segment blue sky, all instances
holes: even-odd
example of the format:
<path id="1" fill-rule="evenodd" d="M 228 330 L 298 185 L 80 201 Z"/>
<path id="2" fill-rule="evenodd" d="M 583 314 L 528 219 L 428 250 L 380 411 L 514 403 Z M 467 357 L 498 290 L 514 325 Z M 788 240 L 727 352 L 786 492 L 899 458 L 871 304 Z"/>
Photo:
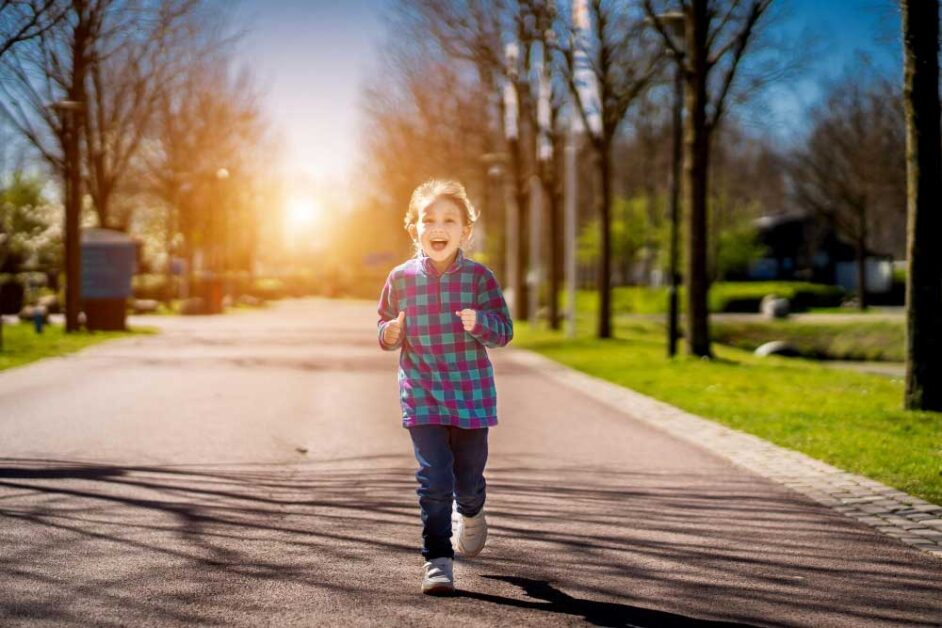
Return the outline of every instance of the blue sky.
<path id="1" fill-rule="evenodd" d="M 328 179 L 346 174 L 358 158 L 359 87 L 370 72 L 386 33 L 383 18 L 390 0 L 243 0 L 235 20 L 248 32 L 241 50 L 242 62 L 253 70 L 264 96 L 264 102 L 275 128 L 280 131 L 286 151 L 285 160 L 289 170 Z M 768 100 L 777 131 L 785 139 L 801 130 L 805 108 L 818 97 L 818 84 L 851 66 L 858 51 L 871 55 L 876 65 L 895 71 L 899 66 L 899 21 L 893 0 L 776 0 L 776 9 L 783 14 L 783 21 L 776 27 L 789 34 L 812 33 L 820 42 L 805 74 L 792 85 L 778 87 Z"/>
<path id="2" fill-rule="evenodd" d="M 357 124 L 359 112 L 359 90 L 371 67 L 384 36 L 383 18 L 387 0 L 242 0 L 238 20 L 247 31 L 245 42 L 241 48 L 243 61 L 253 72 L 263 93 L 268 112 L 287 150 L 286 160 L 289 170 L 328 178 L 341 175 L 354 163 L 357 155 Z"/>

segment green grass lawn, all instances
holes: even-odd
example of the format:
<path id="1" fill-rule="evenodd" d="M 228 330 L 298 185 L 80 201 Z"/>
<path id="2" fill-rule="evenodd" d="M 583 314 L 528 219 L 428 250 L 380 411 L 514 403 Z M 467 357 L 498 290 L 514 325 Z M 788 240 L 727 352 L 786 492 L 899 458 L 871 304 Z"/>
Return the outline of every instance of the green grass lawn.
<path id="1" fill-rule="evenodd" d="M 21 366 L 40 359 L 71 353 L 106 340 L 136 335 L 157 333 L 154 328 L 138 328 L 124 332 L 83 332 L 75 334 L 65 334 L 62 325 L 47 325 L 42 334 L 36 334 L 31 324 L 21 324 L 3 325 L 3 348 L 0 352 L 0 371 L 14 367 Z"/>
<path id="2" fill-rule="evenodd" d="M 852 321 L 812 323 L 786 320 L 743 322 L 718 321 L 711 324 L 714 340 L 743 350 L 752 351 L 761 344 L 774 340 L 784 340 L 796 348 L 803 356 L 816 359 L 882 361 L 902 362 L 905 358 L 905 332 L 904 321 L 868 320 L 865 314 Z"/>
<path id="3" fill-rule="evenodd" d="M 802 452 L 846 470 L 867 476 L 936 503 L 942 503 L 942 414 L 902 411 L 903 384 L 899 380 L 823 367 L 810 361 L 782 358 L 758 358 L 747 352 L 715 344 L 716 360 L 708 361 L 684 357 L 671 360 L 666 359 L 663 324 L 617 316 L 615 323 L 615 339 L 603 341 L 592 338 L 589 317 L 581 317 L 577 338 L 570 341 L 561 334 L 516 323 L 515 346 L 532 350 L 584 372 L 620 384 L 694 413 Z"/>
<path id="4" fill-rule="evenodd" d="M 711 312 L 758 312 L 761 300 L 765 295 L 774 294 L 791 300 L 795 309 L 839 304 L 843 294 L 839 287 L 801 282 L 777 281 L 752 282 L 717 282 L 711 286 L 708 305 Z M 630 286 L 617 286 L 612 289 L 612 304 L 614 313 L 657 314 L 666 312 L 668 307 L 668 292 L 666 287 Z M 579 311 L 594 311 L 598 306 L 598 293 L 594 290 L 579 290 L 576 294 L 576 306 Z M 679 294 L 680 308 L 684 310 L 684 296 L 682 287 Z"/>

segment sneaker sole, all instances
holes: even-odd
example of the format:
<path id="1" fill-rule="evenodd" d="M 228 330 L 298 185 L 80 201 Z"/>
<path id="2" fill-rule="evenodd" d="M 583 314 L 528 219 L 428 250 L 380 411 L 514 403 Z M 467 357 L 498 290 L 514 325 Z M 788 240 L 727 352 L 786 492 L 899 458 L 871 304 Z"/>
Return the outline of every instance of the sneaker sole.
<path id="1" fill-rule="evenodd" d="M 423 584 L 422 589 L 422 594 L 433 596 L 450 596 L 455 594 L 455 588 L 453 584 L 435 583 L 430 585 Z"/>
<path id="2" fill-rule="evenodd" d="M 472 558 L 478 556 L 481 552 L 485 548 L 487 539 L 487 533 L 485 532 L 484 540 L 478 548 L 474 551 L 470 551 L 465 548 L 461 542 L 460 535 L 456 542 L 456 548 L 461 555 L 468 558 Z"/>
<path id="3" fill-rule="evenodd" d="M 473 552 L 466 550 L 459 542 L 457 548 L 459 553 L 463 556 L 468 558 L 472 558 L 478 556 L 484 548 L 484 544 L 482 544 L 480 548 Z"/>

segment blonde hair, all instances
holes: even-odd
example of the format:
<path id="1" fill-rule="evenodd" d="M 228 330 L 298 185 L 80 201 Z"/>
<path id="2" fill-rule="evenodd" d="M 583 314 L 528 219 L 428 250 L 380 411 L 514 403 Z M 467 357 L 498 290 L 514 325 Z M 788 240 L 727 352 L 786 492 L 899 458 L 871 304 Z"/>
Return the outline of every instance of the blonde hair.
<path id="1" fill-rule="evenodd" d="M 404 225 L 406 229 L 417 223 L 420 212 L 439 199 L 447 199 L 456 204 L 461 210 L 464 216 L 466 225 L 472 225 L 477 219 L 479 214 L 469 199 L 465 187 L 456 180 L 430 179 L 418 186 L 412 194 L 404 220 Z"/>

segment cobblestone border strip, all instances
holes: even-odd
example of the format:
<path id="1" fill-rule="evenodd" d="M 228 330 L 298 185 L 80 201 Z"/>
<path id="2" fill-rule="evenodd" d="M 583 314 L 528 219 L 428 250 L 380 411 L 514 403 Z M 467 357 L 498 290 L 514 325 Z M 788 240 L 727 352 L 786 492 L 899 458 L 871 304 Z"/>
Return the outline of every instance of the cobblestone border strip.
<path id="1" fill-rule="evenodd" d="M 847 472 L 793 450 L 780 447 L 760 438 L 685 412 L 675 407 L 632 390 L 575 370 L 533 352 L 514 350 L 507 352 L 516 363 L 535 369 L 645 423 L 721 456 L 737 465 L 790 488 L 820 503 L 872 527 L 886 535 L 942 558 L 942 507 L 928 502 L 865 477 Z"/>

